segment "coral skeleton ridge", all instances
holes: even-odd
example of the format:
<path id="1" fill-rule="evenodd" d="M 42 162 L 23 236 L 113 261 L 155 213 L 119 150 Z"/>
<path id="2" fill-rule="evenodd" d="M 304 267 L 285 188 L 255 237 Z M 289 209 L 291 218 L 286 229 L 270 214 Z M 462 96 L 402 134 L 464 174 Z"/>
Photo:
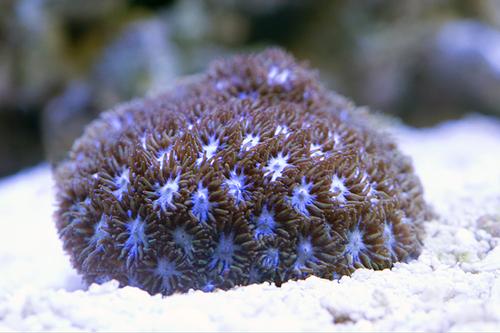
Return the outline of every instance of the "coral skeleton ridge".
<path id="1" fill-rule="evenodd" d="M 214 62 L 204 74 L 180 83 L 166 93 L 125 104 L 103 114 L 86 128 L 85 133 L 75 143 L 66 160 L 55 169 L 58 205 L 55 217 L 60 237 L 73 265 L 88 283 L 117 279 L 121 284 L 139 287 L 153 294 L 160 293 L 166 295 L 196 289 L 207 291 L 269 281 L 278 285 L 290 279 L 302 279 L 310 275 L 333 279 L 351 273 L 357 268 L 388 269 L 396 262 L 414 259 L 420 252 L 424 221 L 429 215 L 429 209 L 423 199 L 421 186 L 409 159 L 400 152 L 391 138 L 373 128 L 366 112 L 357 108 L 349 101 L 325 89 L 318 81 L 317 74 L 279 49 L 270 49 L 258 54 L 244 55 Z"/>

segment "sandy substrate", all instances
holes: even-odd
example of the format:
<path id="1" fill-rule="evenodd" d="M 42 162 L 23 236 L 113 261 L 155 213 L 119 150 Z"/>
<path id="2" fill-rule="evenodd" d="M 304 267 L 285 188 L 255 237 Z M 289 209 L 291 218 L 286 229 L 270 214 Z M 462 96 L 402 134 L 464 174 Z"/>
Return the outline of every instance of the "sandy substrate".
<path id="1" fill-rule="evenodd" d="M 316 330 L 353 330 L 500 331 L 500 123 L 488 118 L 469 117 L 463 120 L 424 130 L 397 128 L 393 130 L 403 150 L 413 157 L 416 169 L 425 187 L 427 199 L 441 217 L 426 224 L 427 236 L 423 252 L 419 259 L 408 264 L 398 264 L 391 270 L 377 271 L 359 270 L 337 282 L 312 277 L 304 281 L 286 283 L 280 288 L 264 284 L 211 293 L 195 292 L 163 298 L 159 296 L 152 297 L 138 289 L 130 287 L 119 289 L 114 281 L 101 285 L 84 286 L 62 251 L 51 216 L 54 208 L 50 170 L 45 164 L 0 181 L 0 330 L 111 330 L 115 331 L 146 330 L 274 330 L 287 331 Z"/>

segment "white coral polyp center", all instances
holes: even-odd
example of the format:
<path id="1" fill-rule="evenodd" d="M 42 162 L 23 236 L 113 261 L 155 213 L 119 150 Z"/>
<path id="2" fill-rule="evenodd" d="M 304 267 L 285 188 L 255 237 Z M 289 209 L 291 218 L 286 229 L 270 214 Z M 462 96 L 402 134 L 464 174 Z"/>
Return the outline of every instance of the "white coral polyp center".
<path id="1" fill-rule="evenodd" d="M 346 197 L 349 193 L 349 191 L 345 184 L 345 178 L 341 177 L 336 176 L 338 175 L 333 175 L 330 187 L 330 193 L 331 193 L 334 200 L 339 202 L 343 204 L 347 201 Z"/>
<path id="2" fill-rule="evenodd" d="M 165 212 L 168 208 L 175 209 L 175 206 L 173 202 L 175 196 L 179 194 L 179 182 L 180 178 L 178 175 L 175 179 L 169 178 L 165 184 L 157 190 L 158 198 L 154 202 L 154 206 L 157 207 L 159 206 Z"/>
<path id="3" fill-rule="evenodd" d="M 281 69 L 276 66 L 272 66 L 268 74 L 268 84 L 271 85 L 281 85 L 286 84 L 289 80 L 291 76 L 291 74 L 290 70 L 286 69 Z"/>
<path id="4" fill-rule="evenodd" d="M 254 237 L 257 239 L 267 236 L 274 236 L 274 230 L 276 226 L 276 223 L 274 219 L 274 215 L 272 211 L 270 211 L 264 206 L 260 215 L 256 221 L 256 227 Z"/>
<path id="5" fill-rule="evenodd" d="M 288 127 L 284 125 L 278 125 L 275 130 L 274 135 L 279 135 L 283 134 L 286 138 L 287 137 L 290 135 L 290 131 Z"/>
<path id="6" fill-rule="evenodd" d="M 176 275 L 179 275 L 179 273 L 176 269 L 176 267 L 174 263 L 165 258 L 160 258 L 158 261 L 157 266 L 155 270 L 155 274 L 163 278 L 170 278 Z"/>
<path id="7" fill-rule="evenodd" d="M 292 165 L 288 163 L 288 155 L 284 156 L 281 152 L 277 156 L 270 159 L 266 167 L 264 167 L 264 174 L 267 178 L 267 176 L 271 176 L 271 181 L 275 181 L 277 178 L 282 177 L 283 173 L 286 168 L 291 166 Z"/>
<path id="8" fill-rule="evenodd" d="M 154 274 L 160 278 L 161 278 L 161 286 L 163 290 L 168 292 L 172 290 L 172 281 L 174 277 L 182 275 L 176 268 L 176 264 L 170 261 L 166 258 L 160 258 L 158 261 L 157 266 L 154 271 Z"/>
<path id="9" fill-rule="evenodd" d="M 312 262 L 316 261 L 315 257 L 314 256 L 314 251 L 313 246 L 311 242 L 311 237 L 307 237 L 307 238 L 300 237 L 299 242 L 297 246 L 297 257 L 296 261 L 294 265 L 294 268 L 300 270 L 306 267 L 307 262 Z"/>
<path id="10" fill-rule="evenodd" d="M 233 170 L 230 174 L 230 178 L 225 180 L 224 184 L 228 189 L 228 193 L 235 199 L 236 203 L 237 204 L 241 203 L 245 198 L 246 193 L 245 176 L 242 174 L 238 174 L 234 171 Z"/>
<path id="11" fill-rule="evenodd" d="M 215 136 L 211 136 L 209 139 L 207 144 L 202 145 L 202 150 L 199 154 L 197 161 L 198 166 L 203 160 L 205 157 L 208 161 L 209 160 L 214 157 L 216 153 L 219 148 L 219 141 Z"/>
<path id="12" fill-rule="evenodd" d="M 138 255 L 143 247 L 147 247 L 147 237 L 145 231 L 145 224 L 138 215 L 134 220 L 129 221 L 127 225 L 128 237 L 124 244 L 124 250 L 128 251 L 128 255 L 129 259 L 135 259 Z"/>
<path id="13" fill-rule="evenodd" d="M 258 135 L 254 135 L 250 133 L 246 135 L 242 142 L 241 149 L 241 150 L 245 152 L 258 145 L 260 140 L 259 136 Z"/>
<path id="14" fill-rule="evenodd" d="M 364 244 L 362 232 L 358 229 L 357 228 L 352 231 L 349 232 L 347 238 L 348 238 L 348 242 L 345 249 L 345 253 L 346 253 L 352 256 L 353 263 L 354 262 L 358 262 L 360 253 L 366 248 L 366 245 Z"/>
<path id="15" fill-rule="evenodd" d="M 113 193 L 118 200 L 122 200 L 123 194 L 127 192 L 128 190 L 128 185 L 130 182 L 129 178 L 129 174 L 130 172 L 128 168 L 125 168 L 119 176 L 115 177 L 115 178 L 114 182 L 117 188 Z"/>
<path id="16" fill-rule="evenodd" d="M 107 217 L 103 214 L 100 219 L 94 226 L 94 233 L 88 242 L 96 246 L 99 246 L 102 241 L 108 236 L 108 232 L 106 230 L 108 221 Z"/>
<path id="17" fill-rule="evenodd" d="M 209 196 L 208 189 L 201 184 L 199 184 L 196 192 L 192 195 L 193 206 L 192 210 L 193 214 L 198 220 L 199 222 L 204 223 L 208 220 L 209 213 L 212 205 L 209 200 Z"/>
<path id="18" fill-rule="evenodd" d="M 395 255 L 394 250 L 394 249 L 396 245 L 396 241 L 393 230 L 393 226 L 389 223 L 386 221 L 384 224 L 384 229 L 383 236 L 386 247 L 389 250 L 392 255 Z"/>
<path id="19" fill-rule="evenodd" d="M 279 250 L 274 248 L 269 248 L 266 252 L 262 261 L 262 266 L 266 269 L 274 268 L 278 266 L 279 264 Z"/>
<path id="20" fill-rule="evenodd" d="M 181 248 L 182 248 L 188 257 L 191 257 L 194 250 L 193 245 L 193 236 L 192 236 L 182 227 L 177 227 L 173 232 L 173 239 L 176 244 Z"/>
<path id="21" fill-rule="evenodd" d="M 310 183 L 307 183 L 304 178 L 300 185 L 295 187 L 292 194 L 290 201 L 293 208 L 299 213 L 305 216 L 309 216 L 309 212 L 307 207 L 313 204 L 316 197 L 315 195 L 311 194 L 311 190 L 314 184 Z"/>
<path id="22" fill-rule="evenodd" d="M 221 273 L 229 270 L 233 264 L 235 252 L 239 250 L 240 246 L 234 243 L 234 234 L 221 234 L 217 247 L 214 250 L 211 261 L 209 265 L 210 269 L 214 269 L 219 266 Z"/>
<path id="23" fill-rule="evenodd" d="M 322 150 L 322 146 L 318 144 L 311 144 L 310 147 L 310 153 L 311 157 L 320 157 L 324 155 L 325 154 Z"/>

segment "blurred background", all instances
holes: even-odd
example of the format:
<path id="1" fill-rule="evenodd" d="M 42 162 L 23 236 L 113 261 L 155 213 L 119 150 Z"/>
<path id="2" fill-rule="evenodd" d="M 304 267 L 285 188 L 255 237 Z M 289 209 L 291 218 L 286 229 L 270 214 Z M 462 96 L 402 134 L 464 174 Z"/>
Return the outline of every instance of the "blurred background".
<path id="1" fill-rule="evenodd" d="M 203 70 L 213 58 L 237 52 L 259 50 L 270 45 L 279 45 L 319 70 L 322 80 L 331 88 L 353 99 L 356 103 L 397 116 L 411 126 L 428 126 L 472 112 L 500 116 L 500 0 L 424 0 L 390 1 L 370 0 L 362 1 L 318 0 L 117 0 L 0 0 L 0 178 L 46 159 L 56 161 L 62 157 L 86 124 L 102 111 L 120 102 L 168 87 L 179 77 Z"/>

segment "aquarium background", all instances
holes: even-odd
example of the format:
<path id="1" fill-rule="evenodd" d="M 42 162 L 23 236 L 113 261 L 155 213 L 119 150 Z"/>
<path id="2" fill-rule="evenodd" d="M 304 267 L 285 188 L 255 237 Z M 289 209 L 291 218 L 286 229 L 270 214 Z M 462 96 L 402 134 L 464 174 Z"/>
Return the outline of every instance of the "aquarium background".
<path id="1" fill-rule="evenodd" d="M 0 0 L 0 178 L 47 159 L 53 163 L 60 160 L 87 123 L 103 111 L 118 103 L 166 89 L 180 77 L 202 71 L 212 59 L 230 54 L 260 50 L 271 45 L 280 46 L 317 69 L 322 80 L 332 89 L 353 99 L 356 103 L 393 116 L 411 126 L 427 127 L 449 119 L 456 119 L 472 112 L 500 116 L 500 1 L 491 0 L 471 1 L 434 0 L 404 1 L 255 0 L 251 1 L 223 0 L 166 0 Z"/>

